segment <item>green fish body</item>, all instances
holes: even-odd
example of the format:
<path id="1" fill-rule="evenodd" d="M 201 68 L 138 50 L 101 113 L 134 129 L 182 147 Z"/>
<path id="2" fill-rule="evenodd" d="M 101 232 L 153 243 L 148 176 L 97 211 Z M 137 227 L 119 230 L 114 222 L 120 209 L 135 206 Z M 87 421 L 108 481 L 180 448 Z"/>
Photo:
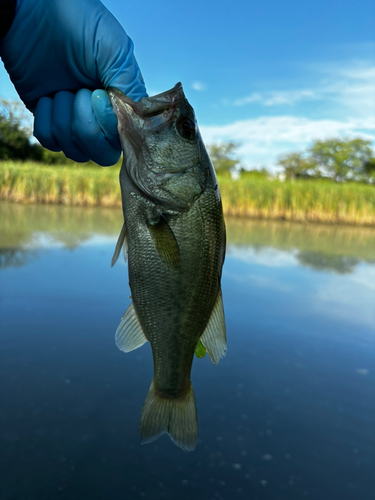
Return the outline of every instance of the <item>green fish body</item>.
<path id="1" fill-rule="evenodd" d="M 128 255 L 129 283 L 133 300 L 124 315 L 116 333 L 116 343 L 121 350 L 128 352 L 149 341 L 152 348 L 154 367 L 154 377 L 141 413 L 140 432 L 142 442 L 150 442 L 166 431 L 178 446 L 189 451 L 195 448 L 198 432 L 195 398 L 190 379 L 190 374 L 195 350 L 200 340 L 215 365 L 226 352 L 226 333 L 220 282 L 225 253 L 225 227 L 219 190 L 215 174 L 198 129 L 194 112 L 184 95 L 181 85 L 177 85 L 171 90 L 136 103 L 116 89 L 107 89 L 118 120 L 118 129 L 124 155 L 120 176 L 124 221 L 113 259 L 114 264 L 123 245 Z"/>

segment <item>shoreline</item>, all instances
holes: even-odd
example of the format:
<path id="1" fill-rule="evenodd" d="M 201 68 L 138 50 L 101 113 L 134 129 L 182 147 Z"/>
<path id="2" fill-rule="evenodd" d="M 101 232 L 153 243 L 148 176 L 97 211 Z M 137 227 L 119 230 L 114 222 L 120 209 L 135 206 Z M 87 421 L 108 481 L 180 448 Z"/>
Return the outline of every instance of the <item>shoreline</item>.
<path id="1" fill-rule="evenodd" d="M 223 203 L 223 209 L 225 217 L 259 220 L 274 220 L 296 222 L 308 224 L 345 225 L 375 227 L 375 186 L 351 183 L 340 184 L 318 180 L 283 181 L 256 178 L 245 175 L 238 180 L 217 176 Z M 101 168 L 86 166 L 69 167 L 59 166 L 48 166 L 32 163 L 0 162 L 0 201 L 25 204 L 57 205 L 91 207 L 121 208 L 121 196 L 118 176 L 119 166 Z"/>
<path id="2" fill-rule="evenodd" d="M 242 220 L 265 221 L 273 221 L 295 223 L 309 225 L 314 225 L 318 224 L 328 226 L 339 225 L 352 226 L 371 227 L 375 228 L 375 218 L 369 222 L 368 221 L 356 220 L 341 218 L 333 218 L 330 216 L 323 216 L 300 213 L 296 214 L 291 213 L 287 214 L 282 213 L 269 215 L 264 215 L 262 211 L 251 213 L 245 213 L 231 209 L 226 211 L 223 206 L 223 213 L 225 218 Z M 86 202 L 66 203 L 60 201 L 54 202 L 36 201 L 32 199 L 16 200 L 0 196 L 0 202 L 23 205 L 38 206 L 57 206 L 87 208 L 122 209 L 121 201 L 114 204 L 100 203 L 93 203 L 91 204 Z"/>

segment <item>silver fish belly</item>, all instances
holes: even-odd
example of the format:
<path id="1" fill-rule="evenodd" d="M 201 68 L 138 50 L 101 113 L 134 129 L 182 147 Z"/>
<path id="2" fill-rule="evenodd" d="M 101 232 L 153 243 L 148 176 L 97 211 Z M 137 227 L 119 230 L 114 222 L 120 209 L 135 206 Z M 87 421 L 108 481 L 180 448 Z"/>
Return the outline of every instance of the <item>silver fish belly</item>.
<path id="1" fill-rule="evenodd" d="M 124 222 L 116 248 L 112 264 L 117 260 L 122 246 L 127 250 L 132 303 L 126 311 L 116 332 L 116 343 L 121 350 L 128 352 L 141 346 L 147 341 L 151 343 L 154 365 L 154 376 L 141 413 L 140 432 L 142 442 L 149 442 L 166 432 L 182 449 L 191 450 L 195 448 L 198 432 L 195 398 L 190 379 L 190 374 L 195 350 L 199 339 L 216 365 L 226 351 L 226 333 L 220 281 L 225 252 L 225 227 L 219 190 L 215 174 L 198 129 L 194 112 L 184 95 L 181 84 L 177 84 L 173 89 L 136 103 L 116 89 L 107 90 L 118 121 L 118 129 L 124 155 L 120 176 Z"/>

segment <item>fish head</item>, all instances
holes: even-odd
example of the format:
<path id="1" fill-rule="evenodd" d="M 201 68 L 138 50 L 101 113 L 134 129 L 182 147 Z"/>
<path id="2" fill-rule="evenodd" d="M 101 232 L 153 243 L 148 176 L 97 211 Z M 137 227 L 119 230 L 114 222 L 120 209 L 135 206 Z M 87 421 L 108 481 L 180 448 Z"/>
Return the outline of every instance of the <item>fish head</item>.
<path id="1" fill-rule="evenodd" d="M 131 183 L 135 193 L 150 199 L 164 212 L 175 213 L 189 208 L 204 190 L 208 174 L 212 168 L 199 131 L 194 111 L 185 96 L 181 85 L 179 82 L 173 89 L 151 97 L 144 97 L 140 102 L 135 102 L 115 88 L 109 88 L 108 92 L 112 106 L 118 119 L 118 130 L 123 152 L 123 165 L 126 181 Z"/>

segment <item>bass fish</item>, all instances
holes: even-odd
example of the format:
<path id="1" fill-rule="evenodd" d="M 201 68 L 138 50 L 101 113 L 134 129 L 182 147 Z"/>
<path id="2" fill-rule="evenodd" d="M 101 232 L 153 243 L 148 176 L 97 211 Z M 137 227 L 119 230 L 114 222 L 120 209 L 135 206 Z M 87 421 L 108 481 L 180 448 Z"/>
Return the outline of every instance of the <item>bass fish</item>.
<path id="1" fill-rule="evenodd" d="M 123 162 L 120 173 L 120 180 L 124 221 L 112 261 L 113 266 L 123 248 L 128 257 L 128 268 L 132 302 L 123 316 L 116 333 L 116 343 L 120 350 L 129 352 L 150 341 L 154 365 L 154 376 L 141 413 L 140 434 L 142 443 L 150 442 L 167 432 L 176 445 L 186 450 L 194 450 L 198 434 L 196 403 L 190 377 L 195 348 L 202 343 L 213 363 L 217 364 L 226 352 L 226 331 L 220 282 L 225 253 L 226 234 L 220 194 L 214 170 L 201 137 L 193 109 L 188 102 L 180 83 L 172 89 L 152 97 L 145 97 L 139 102 L 135 102 L 114 87 L 107 90 L 118 121 L 118 131 L 123 152 Z"/>

